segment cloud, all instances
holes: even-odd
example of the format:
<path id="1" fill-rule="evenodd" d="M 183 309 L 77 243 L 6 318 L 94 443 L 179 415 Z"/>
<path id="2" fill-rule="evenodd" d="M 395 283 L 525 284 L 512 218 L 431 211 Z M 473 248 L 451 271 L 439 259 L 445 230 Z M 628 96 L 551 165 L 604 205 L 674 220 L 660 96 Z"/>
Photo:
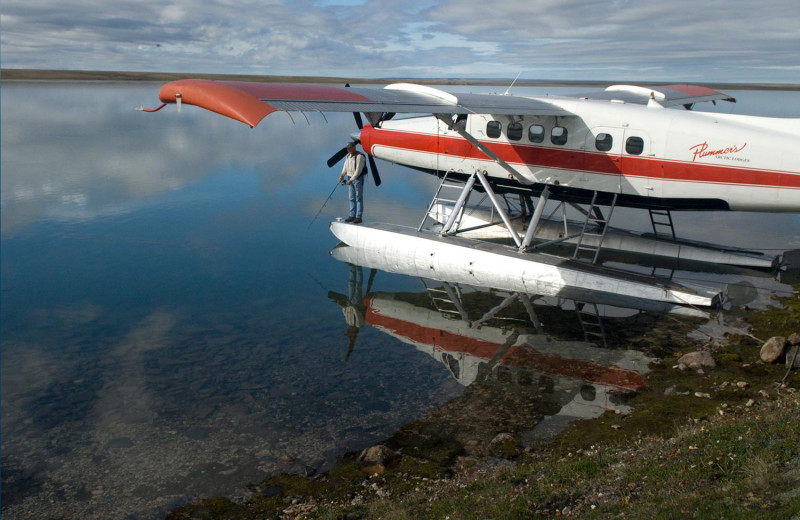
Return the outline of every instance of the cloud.
<path id="1" fill-rule="evenodd" d="M 148 0 L 129 0 L 110 4 L 96 0 L 69 0 L 48 6 L 17 0 L 4 1 L 1 32 L 4 67 L 135 70 L 374 77 L 411 76 L 507 76 L 522 71 L 525 78 L 612 79 L 622 76 L 640 80 L 745 81 L 796 82 L 796 70 L 789 68 L 800 48 L 800 32 L 796 27 L 800 6 L 795 0 L 772 0 L 768 8 L 755 8 L 752 2 L 741 0 L 682 1 L 616 0 L 600 3 L 589 0 L 510 0 L 500 3 L 446 0 L 435 3 L 415 0 L 388 3 L 375 0 L 310 0 L 261 2 L 253 0 L 176 1 L 167 6 Z"/>
<path id="2" fill-rule="evenodd" d="M 293 183 L 301 174 L 322 166 L 329 155 L 342 146 L 342 138 L 355 129 L 351 114 L 329 114 L 327 126 L 320 115 L 309 114 L 310 125 L 299 113 L 292 116 L 297 124 L 291 124 L 289 114 L 274 113 L 275 122 L 251 129 L 242 124 L 195 107 L 186 107 L 179 113 L 172 107 L 156 114 L 144 114 L 133 110 L 137 105 L 157 102 L 157 85 L 136 83 L 123 86 L 86 86 L 67 83 L 58 87 L 23 84 L 4 85 L 2 101 L 2 145 L 0 187 L 0 236 L 7 238 L 24 231 L 31 223 L 49 220 L 77 222 L 130 213 L 149 204 L 157 204 L 159 195 L 174 192 L 217 174 L 229 164 L 246 171 L 255 171 L 264 177 L 265 190 Z M 302 155 L 274 154 L 273 150 L 294 150 L 298 142 L 307 143 L 310 151 Z"/>

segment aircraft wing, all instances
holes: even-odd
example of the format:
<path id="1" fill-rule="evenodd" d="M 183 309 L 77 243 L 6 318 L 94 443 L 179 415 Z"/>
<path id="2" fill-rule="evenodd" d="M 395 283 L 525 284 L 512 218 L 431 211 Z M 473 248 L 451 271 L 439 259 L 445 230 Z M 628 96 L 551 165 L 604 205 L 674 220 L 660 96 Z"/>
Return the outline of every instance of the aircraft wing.
<path id="1" fill-rule="evenodd" d="M 580 98 L 603 100 L 618 100 L 626 103 L 647 104 L 653 100 L 660 105 L 666 107 L 682 105 L 687 106 L 700 102 L 721 100 L 731 102 L 736 102 L 735 98 L 723 93 L 707 87 L 683 84 L 646 87 L 627 85 L 613 85 L 602 91 L 576 95 Z"/>
<path id="2" fill-rule="evenodd" d="M 573 114 L 547 101 L 523 97 L 486 94 L 451 94 L 434 88 L 411 84 L 393 84 L 384 88 L 346 87 L 308 84 L 266 83 L 186 79 L 168 83 L 161 88 L 159 96 L 163 103 L 184 103 L 201 107 L 237 120 L 254 127 L 266 116 L 275 111 L 344 112 L 427 114 L 451 114 L 488 113 L 500 115 L 552 115 L 567 116 Z"/>

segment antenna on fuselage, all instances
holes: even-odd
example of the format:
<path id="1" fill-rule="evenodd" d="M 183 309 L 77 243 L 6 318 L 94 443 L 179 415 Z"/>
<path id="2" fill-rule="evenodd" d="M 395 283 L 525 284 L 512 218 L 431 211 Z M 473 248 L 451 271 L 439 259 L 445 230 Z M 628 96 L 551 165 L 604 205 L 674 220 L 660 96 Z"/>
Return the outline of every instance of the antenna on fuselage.
<path id="1" fill-rule="evenodd" d="M 503 95 L 508 96 L 506 95 L 510 95 L 510 91 L 511 89 L 514 85 L 521 74 L 521 71 L 520 71 L 512 82 L 511 84 Z"/>

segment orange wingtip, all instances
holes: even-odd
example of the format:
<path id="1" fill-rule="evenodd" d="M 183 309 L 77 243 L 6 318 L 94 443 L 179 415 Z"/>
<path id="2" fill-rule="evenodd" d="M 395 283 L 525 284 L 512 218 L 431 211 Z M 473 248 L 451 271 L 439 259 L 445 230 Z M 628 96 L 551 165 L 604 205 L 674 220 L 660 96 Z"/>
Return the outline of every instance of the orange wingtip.
<path id="1" fill-rule="evenodd" d="M 186 79 L 171 82 L 164 85 L 159 92 L 159 99 L 165 103 L 177 103 L 179 97 L 181 103 L 194 105 L 228 117 L 253 127 L 257 126 L 263 118 L 276 110 L 274 107 L 252 95 L 245 92 L 228 83 L 197 79 Z"/>

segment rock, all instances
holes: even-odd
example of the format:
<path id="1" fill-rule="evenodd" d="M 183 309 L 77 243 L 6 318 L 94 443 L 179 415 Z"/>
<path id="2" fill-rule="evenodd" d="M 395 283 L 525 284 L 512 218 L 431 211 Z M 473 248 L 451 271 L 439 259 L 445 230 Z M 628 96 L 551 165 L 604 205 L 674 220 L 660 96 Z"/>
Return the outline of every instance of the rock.
<path id="1" fill-rule="evenodd" d="M 795 345 L 790 347 L 786 351 L 786 367 L 800 368 L 800 345 Z"/>
<path id="2" fill-rule="evenodd" d="M 684 365 L 690 368 L 697 369 L 704 367 L 712 368 L 716 367 L 716 363 L 709 351 L 696 351 L 698 352 L 687 353 L 678 360 L 678 365 Z"/>
<path id="3" fill-rule="evenodd" d="M 492 455 L 507 458 L 513 458 L 519 455 L 520 452 L 518 444 L 515 438 L 509 433 L 499 433 L 491 440 L 488 447 L 489 451 Z"/>
<path id="4" fill-rule="evenodd" d="M 760 353 L 761 360 L 767 363 L 773 363 L 779 359 L 784 354 L 786 343 L 786 338 L 782 336 L 776 336 L 769 339 L 762 347 Z"/>
<path id="5" fill-rule="evenodd" d="M 400 455 L 396 452 L 383 445 L 377 445 L 363 450 L 356 459 L 356 463 L 361 471 L 370 474 L 382 474 L 400 459 Z"/>
<path id="6" fill-rule="evenodd" d="M 296 461 L 295 460 L 292 456 L 286 455 L 284 455 L 278 459 L 278 462 L 283 465 L 288 465 L 292 464 Z"/>
<path id="7" fill-rule="evenodd" d="M 789 345 L 794 346 L 800 345 L 800 334 L 796 333 L 792 333 L 787 339 Z"/>
<path id="8" fill-rule="evenodd" d="M 509 442 L 513 442 L 514 440 L 513 436 L 508 433 L 499 433 L 494 437 L 490 443 L 490 445 L 495 445 Z"/>

